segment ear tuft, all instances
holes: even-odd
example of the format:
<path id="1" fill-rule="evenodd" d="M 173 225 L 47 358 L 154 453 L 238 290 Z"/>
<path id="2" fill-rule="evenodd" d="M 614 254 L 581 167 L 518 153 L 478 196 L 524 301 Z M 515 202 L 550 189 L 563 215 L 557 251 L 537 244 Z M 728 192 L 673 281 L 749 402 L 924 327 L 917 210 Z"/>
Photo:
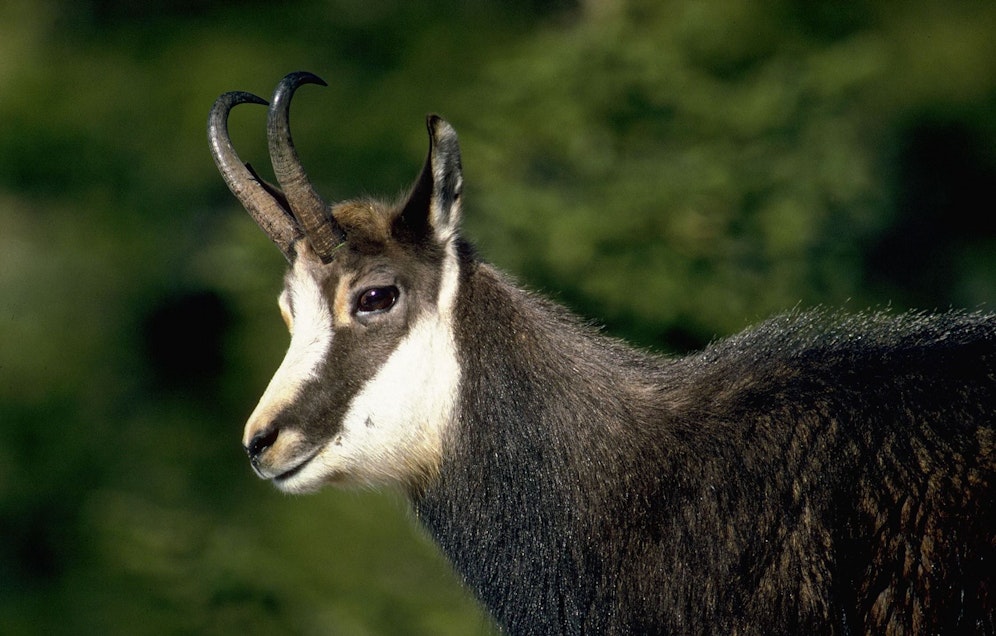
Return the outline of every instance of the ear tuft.
<path id="1" fill-rule="evenodd" d="M 420 239 L 431 237 L 439 243 L 446 243 L 456 232 L 460 215 L 462 184 L 462 170 L 458 138 L 453 126 L 437 115 L 428 115 L 427 126 L 430 139 L 429 153 L 419 178 L 413 187 L 395 224 L 395 231 L 401 237 Z"/>

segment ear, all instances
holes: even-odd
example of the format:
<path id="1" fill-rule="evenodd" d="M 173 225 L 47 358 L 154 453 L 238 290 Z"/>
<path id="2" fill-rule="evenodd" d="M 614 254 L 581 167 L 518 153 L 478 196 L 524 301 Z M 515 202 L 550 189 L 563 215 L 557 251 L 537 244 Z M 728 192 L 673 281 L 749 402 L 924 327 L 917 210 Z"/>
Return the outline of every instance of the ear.
<path id="1" fill-rule="evenodd" d="M 429 153 L 420 175 L 394 223 L 395 236 L 417 241 L 431 238 L 440 243 L 446 243 L 456 232 L 460 215 L 462 182 L 462 169 L 457 134 L 451 125 L 437 115 L 429 115 L 427 121 L 430 143 Z"/>

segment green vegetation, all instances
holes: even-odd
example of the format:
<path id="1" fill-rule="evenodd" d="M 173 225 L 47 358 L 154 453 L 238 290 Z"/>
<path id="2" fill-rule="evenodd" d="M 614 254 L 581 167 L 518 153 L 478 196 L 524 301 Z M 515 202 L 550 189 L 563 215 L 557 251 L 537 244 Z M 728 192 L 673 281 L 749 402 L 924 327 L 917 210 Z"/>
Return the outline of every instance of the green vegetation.
<path id="1" fill-rule="evenodd" d="M 204 133 L 208 109 L 221 91 L 244 88 L 266 97 L 285 72 L 308 69 L 328 79 L 330 88 L 305 87 L 294 101 L 295 138 L 309 172 L 329 198 L 401 191 L 416 175 L 425 152 L 424 113 L 441 112 L 461 133 L 467 189 L 466 232 L 490 261 L 630 340 L 669 352 L 685 351 L 794 306 L 994 307 L 996 300 L 996 4 L 983 0 L 889 4 L 869 2 L 659 2 L 655 0 L 372 2 L 362 0 L 252 1 L 6 0 L 0 7 L 0 431 L 0 633 L 393 634 L 490 633 L 490 625 L 393 493 L 331 491 L 305 498 L 288 498 L 252 477 L 238 443 L 243 423 L 288 342 L 275 305 L 283 259 L 229 194 L 210 160 Z M 246 106 L 232 114 L 232 134 L 243 157 L 265 171 L 264 111 Z"/>

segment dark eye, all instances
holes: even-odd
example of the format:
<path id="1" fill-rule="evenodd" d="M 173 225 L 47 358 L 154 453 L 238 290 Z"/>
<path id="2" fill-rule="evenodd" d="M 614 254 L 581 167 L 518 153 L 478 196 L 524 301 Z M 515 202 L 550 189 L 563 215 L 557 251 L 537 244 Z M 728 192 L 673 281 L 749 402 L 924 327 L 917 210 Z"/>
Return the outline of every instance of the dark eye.
<path id="1" fill-rule="evenodd" d="M 399 290 L 394 286 L 387 286 L 383 287 L 375 287 L 367 289 L 361 293 L 357 301 L 356 310 L 359 313 L 367 313 L 382 312 L 391 308 L 395 303 L 399 296 Z"/>

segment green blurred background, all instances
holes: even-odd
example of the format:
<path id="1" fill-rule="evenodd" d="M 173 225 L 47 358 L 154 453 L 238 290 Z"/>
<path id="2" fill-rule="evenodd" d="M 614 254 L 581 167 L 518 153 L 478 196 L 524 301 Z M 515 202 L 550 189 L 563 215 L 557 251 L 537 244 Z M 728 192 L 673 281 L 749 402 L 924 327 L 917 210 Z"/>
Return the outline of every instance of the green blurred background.
<path id="1" fill-rule="evenodd" d="M 792 307 L 996 307 L 996 2 L 678 2 L 603 0 L 409 1 L 5 0 L 0 5 L 0 512 L 0 634 L 459 634 L 490 633 L 491 625 L 414 523 L 398 493 L 331 491 L 308 497 L 286 497 L 252 476 L 239 444 L 243 424 L 289 341 L 275 307 L 283 258 L 238 206 L 215 171 L 205 140 L 206 113 L 219 93 L 240 88 L 268 97 L 280 76 L 308 69 L 329 80 L 329 88 L 304 87 L 294 101 L 295 140 L 312 177 L 329 198 L 401 191 L 416 175 L 426 150 L 425 112 L 443 113 L 461 134 L 467 191 L 464 229 L 488 259 L 634 343 L 677 354 Z M 264 109 L 245 106 L 232 113 L 232 133 L 242 157 L 265 170 Z"/>

